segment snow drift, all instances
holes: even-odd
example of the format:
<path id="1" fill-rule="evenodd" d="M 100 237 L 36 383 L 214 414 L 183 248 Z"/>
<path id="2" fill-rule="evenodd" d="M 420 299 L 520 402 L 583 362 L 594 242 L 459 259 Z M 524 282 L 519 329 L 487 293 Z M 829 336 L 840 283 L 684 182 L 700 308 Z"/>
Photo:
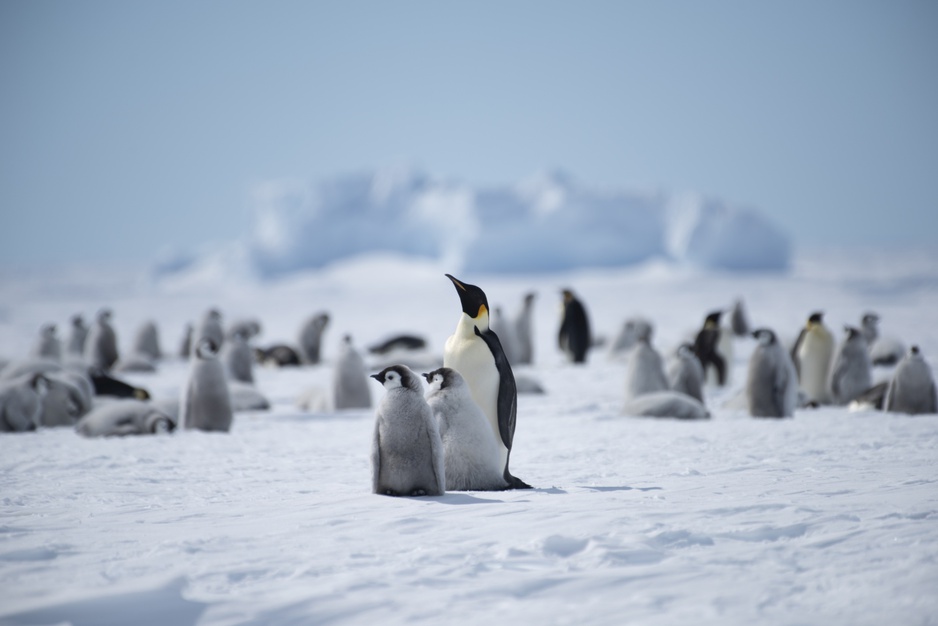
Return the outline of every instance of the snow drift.
<path id="1" fill-rule="evenodd" d="M 174 253 L 160 259 L 152 271 L 158 277 L 213 273 L 219 264 L 270 278 L 306 269 L 325 267 L 334 261 L 366 253 L 389 252 L 440 260 L 455 271 L 542 273 L 588 267 L 620 267 L 662 258 L 704 269 L 735 270 L 785 270 L 790 266 L 791 246 L 787 235 L 757 211 L 691 195 L 674 196 L 661 192 L 610 191 L 588 188 L 560 171 L 534 176 L 513 186 L 477 188 L 465 184 L 438 180 L 413 170 L 399 168 L 339 176 L 316 183 L 300 181 L 271 181 L 255 188 L 252 229 L 243 240 L 205 254 Z"/>

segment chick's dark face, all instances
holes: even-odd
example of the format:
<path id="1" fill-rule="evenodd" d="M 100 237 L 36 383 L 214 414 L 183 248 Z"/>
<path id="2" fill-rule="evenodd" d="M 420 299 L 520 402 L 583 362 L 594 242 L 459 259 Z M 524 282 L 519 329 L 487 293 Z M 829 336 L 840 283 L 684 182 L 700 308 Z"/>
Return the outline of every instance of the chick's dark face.
<path id="1" fill-rule="evenodd" d="M 479 287 L 469 284 L 463 283 L 451 275 L 445 274 L 453 283 L 459 296 L 462 307 L 462 311 L 472 319 L 477 319 L 488 312 L 488 305 L 486 295 Z"/>

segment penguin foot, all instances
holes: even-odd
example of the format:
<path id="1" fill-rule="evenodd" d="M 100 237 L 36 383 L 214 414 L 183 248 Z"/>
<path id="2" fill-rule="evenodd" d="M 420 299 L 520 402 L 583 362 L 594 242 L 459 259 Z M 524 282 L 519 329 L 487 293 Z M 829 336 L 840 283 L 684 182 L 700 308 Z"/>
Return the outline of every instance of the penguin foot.
<path id="1" fill-rule="evenodd" d="M 409 495 L 413 497 L 426 496 L 427 494 L 426 490 L 425 490 L 421 488 L 417 488 L 417 489 L 412 490 Z"/>
<path id="2" fill-rule="evenodd" d="M 507 474 L 506 477 L 508 484 L 505 488 L 506 490 L 515 489 L 532 489 L 532 486 L 528 484 L 522 480 L 510 474 Z"/>

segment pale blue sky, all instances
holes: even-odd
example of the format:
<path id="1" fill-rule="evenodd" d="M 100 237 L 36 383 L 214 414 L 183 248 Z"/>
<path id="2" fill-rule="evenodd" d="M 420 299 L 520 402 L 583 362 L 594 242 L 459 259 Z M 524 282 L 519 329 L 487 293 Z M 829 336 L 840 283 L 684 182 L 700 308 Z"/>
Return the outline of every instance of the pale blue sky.
<path id="1" fill-rule="evenodd" d="M 934 245 L 938 224 L 938 3 L 926 1 L 719 2 L 180 2 L 4 0 L 0 13 L 0 264 L 152 258 L 163 248 L 234 239 L 246 233 L 252 186 L 283 177 L 311 179 L 409 161 L 433 175 L 480 183 L 512 183 L 539 170 L 562 167 L 586 184 L 701 192 L 763 210 L 791 233 L 799 246 L 866 244 Z"/>

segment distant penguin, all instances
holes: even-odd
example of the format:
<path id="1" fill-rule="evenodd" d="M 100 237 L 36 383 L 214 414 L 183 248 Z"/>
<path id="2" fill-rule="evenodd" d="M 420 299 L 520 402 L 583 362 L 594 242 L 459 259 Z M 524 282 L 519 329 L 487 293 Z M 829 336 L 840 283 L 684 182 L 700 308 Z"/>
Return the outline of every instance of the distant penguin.
<path id="1" fill-rule="evenodd" d="M 872 366 L 866 341 L 863 336 L 861 331 L 853 327 L 845 326 L 845 337 L 838 347 L 831 367 L 829 383 L 831 401 L 837 405 L 846 405 L 869 389 L 872 385 Z"/>
<path id="2" fill-rule="evenodd" d="M 427 344 L 424 338 L 416 335 L 408 334 L 401 334 L 392 336 L 382 341 L 372 345 L 368 349 L 369 353 L 379 355 L 383 355 L 398 350 L 421 350 L 426 348 Z"/>
<path id="3" fill-rule="evenodd" d="M 918 346 L 912 346 L 908 353 L 898 365 L 888 385 L 884 402 L 884 410 L 888 412 L 898 412 L 910 414 L 931 414 L 938 413 L 938 397 L 936 397 L 936 387 L 931 369 L 922 356 Z"/>
<path id="4" fill-rule="evenodd" d="M 98 314 L 95 324 L 90 329 L 86 342 L 86 354 L 88 362 L 93 366 L 107 371 L 118 361 L 118 351 L 116 334 L 110 322 L 112 314 L 109 309 L 102 309 Z"/>
<path id="5" fill-rule="evenodd" d="M 460 300 L 462 310 L 454 333 L 447 339 L 444 349 L 444 366 L 457 370 L 465 380 L 475 401 L 486 415 L 499 447 L 503 475 L 509 488 L 531 488 L 528 484 L 511 474 L 509 468 L 509 461 L 515 429 L 517 406 L 517 388 L 512 369 L 505 355 L 498 336 L 490 329 L 487 297 L 481 288 L 460 281 L 451 275 L 445 274 L 454 285 Z"/>
<path id="6" fill-rule="evenodd" d="M 143 355 L 152 360 L 158 360 L 162 358 L 162 353 L 159 344 L 159 336 L 156 324 L 152 321 L 146 321 L 138 328 L 133 345 L 132 353 Z"/>
<path id="7" fill-rule="evenodd" d="M 248 341 L 260 335 L 262 331 L 262 327 L 260 321 L 253 319 L 241 319 L 233 322 L 229 325 L 226 334 L 229 337 L 239 332 Z"/>
<path id="8" fill-rule="evenodd" d="M 809 317 L 805 326 L 801 331 L 791 352 L 792 360 L 798 373 L 800 388 L 809 404 L 827 404 L 831 401 L 828 389 L 828 381 L 834 349 L 834 340 L 832 335 L 823 323 L 823 312 L 814 312 Z"/>
<path id="9" fill-rule="evenodd" d="M 683 393 L 670 390 L 665 390 L 643 394 L 634 398 L 627 400 L 623 408 L 623 414 L 630 416 L 647 417 L 656 417 L 682 419 L 707 419 L 711 416 L 705 406 L 697 400 Z"/>
<path id="10" fill-rule="evenodd" d="M 216 345 L 210 338 L 203 338 L 196 344 L 189 375 L 182 392 L 180 403 L 179 428 L 229 432 L 233 419 L 233 415 L 228 386 L 223 366 L 219 359 Z"/>
<path id="11" fill-rule="evenodd" d="M 696 336 L 693 347 L 695 353 L 705 371 L 705 376 L 711 369 L 715 372 L 717 385 L 724 386 L 727 381 L 729 363 L 724 353 L 720 349 L 721 330 L 720 321 L 723 311 L 713 311 L 706 316 L 703 326 Z"/>
<path id="12" fill-rule="evenodd" d="M 879 317 L 876 313 L 868 312 L 861 316 L 861 326 L 860 331 L 868 346 L 871 346 L 879 336 L 878 327 Z"/>
<path id="13" fill-rule="evenodd" d="M 685 393 L 699 401 L 704 402 L 703 390 L 704 380 L 704 374 L 702 365 L 694 352 L 692 344 L 684 343 L 679 346 L 668 366 L 667 372 L 669 385 L 671 390 Z"/>
<path id="14" fill-rule="evenodd" d="M 333 407 L 337 410 L 371 408 L 371 395 L 363 358 L 352 344 L 352 339 L 350 335 L 345 335 L 342 342 L 333 370 L 332 386 L 333 394 Z"/>
<path id="15" fill-rule="evenodd" d="M 611 349 L 611 356 L 626 355 L 641 340 L 647 341 L 650 346 L 653 338 L 654 327 L 651 321 L 640 317 L 633 317 L 625 320 L 621 330 L 613 342 Z"/>
<path id="16" fill-rule="evenodd" d="M 536 295 L 533 291 L 525 294 L 521 309 L 514 320 L 514 326 L 517 354 L 515 358 L 518 365 L 532 365 L 534 362 L 534 331 L 533 308 Z"/>
<path id="17" fill-rule="evenodd" d="M 661 357 L 655 349 L 649 345 L 645 340 L 636 343 L 630 352 L 625 375 L 625 400 L 631 400 L 643 394 L 668 390 L 668 382 L 665 375 Z"/>
<path id="18" fill-rule="evenodd" d="M 248 342 L 248 338 L 241 329 L 236 329 L 233 333 L 229 333 L 228 338 L 222 349 L 220 357 L 230 380 L 253 384 L 254 380 L 253 371 L 254 353 Z"/>
<path id="19" fill-rule="evenodd" d="M 438 423 L 445 459 L 446 490 L 450 491 L 473 490 L 501 490 L 507 488 L 497 442 L 484 413 L 474 401 L 468 386 L 462 376 L 455 370 L 444 367 L 425 374 L 429 387 L 426 398 L 433 414 Z"/>
<path id="20" fill-rule="evenodd" d="M 301 359 L 297 351 L 285 344 L 275 344 L 266 348 L 254 348 L 254 354 L 255 360 L 262 365 L 272 367 L 301 366 Z"/>
<path id="21" fill-rule="evenodd" d="M 234 413 L 244 411 L 258 411 L 269 410 L 271 406 L 269 399 L 252 384 L 230 379 L 228 382 L 228 388 L 232 411 Z"/>
<path id="22" fill-rule="evenodd" d="M 906 349 L 902 342 L 892 337 L 880 336 L 878 325 L 880 319 L 878 315 L 869 311 L 861 317 L 861 331 L 867 342 L 872 366 L 892 366 L 898 363 L 906 354 Z"/>
<path id="23" fill-rule="evenodd" d="M 48 382 L 45 376 L 39 373 L 22 375 L 8 380 L 0 380 L 0 432 L 21 432 L 34 430 L 41 425 L 42 399 L 47 390 Z"/>
<path id="24" fill-rule="evenodd" d="M 490 328 L 498 336 L 506 357 L 511 365 L 518 365 L 518 358 L 517 339 L 515 335 L 514 325 L 509 322 L 504 315 L 501 308 L 496 305 L 492 313 Z"/>
<path id="25" fill-rule="evenodd" d="M 62 357 L 62 349 L 61 342 L 56 333 L 56 324 L 42 324 L 36 343 L 32 352 L 33 356 L 39 358 L 47 358 L 59 361 Z"/>
<path id="26" fill-rule="evenodd" d="M 46 374 L 47 386 L 43 396 L 40 420 L 40 425 L 45 427 L 72 426 L 91 408 L 84 393 L 75 381 L 63 371 Z"/>
<path id="27" fill-rule="evenodd" d="M 559 347 L 567 356 L 572 363 L 586 363 L 587 354 L 592 342 L 589 320 L 584 306 L 569 289 L 562 289 L 562 317 L 558 337 Z"/>
<path id="28" fill-rule="evenodd" d="M 308 319 L 303 325 L 299 334 L 299 354 L 303 362 L 307 364 L 318 364 L 321 359 L 321 345 L 324 332 L 330 320 L 329 315 L 324 312 L 320 312 Z"/>
<path id="29" fill-rule="evenodd" d="M 89 330 L 80 314 L 72 315 L 71 321 L 70 332 L 67 342 L 66 349 L 66 354 L 73 357 L 80 357 L 84 354 L 87 335 Z"/>
<path id="30" fill-rule="evenodd" d="M 757 417 L 792 417 L 798 400 L 798 380 L 794 365 L 788 352 L 778 341 L 774 332 L 767 328 L 761 328 L 752 332 L 758 343 L 750 358 L 746 387 L 746 393 L 750 415 Z"/>
<path id="31" fill-rule="evenodd" d="M 190 357 L 192 349 L 192 339 L 194 331 L 192 324 L 188 323 L 184 326 L 183 336 L 180 345 L 179 354 L 180 358 L 187 359 Z"/>
<path id="32" fill-rule="evenodd" d="M 96 407 L 89 413 L 80 419 L 75 428 L 78 433 L 87 437 L 100 437 L 157 434 L 173 432 L 175 425 L 172 418 L 149 402 L 131 399 L 122 399 Z"/>
<path id="33" fill-rule="evenodd" d="M 750 326 L 742 299 L 737 299 L 734 304 L 731 310 L 730 321 L 730 326 L 734 335 L 738 337 L 745 337 L 750 335 Z"/>
<path id="34" fill-rule="evenodd" d="M 131 398 L 141 400 L 146 400 L 150 399 L 150 393 L 144 388 L 135 386 L 98 369 L 91 366 L 88 370 L 88 375 L 93 386 L 94 395 L 103 396 L 111 396 L 121 398 Z"/>
<path id="35" fill-rule="evenodd" d="M 224 332 L 222 322 L 222 314 L 218 309 L 212 308 L 206 311 L 193 332 L 191 340 L 191 350 L 195 350 L 204 339 L 209 339 L 215 347 L 216 351 L 220 351 L 224 343 Z"/>
<path id="36" fill-rule="evenodd" d="M 372 493 L 394 496 L 436 496 L 445 494 L 446 482 L 443 446 L 437 423 L 423 395 L 419 378 L 406 366 L 394 365 L 372 376 L 387 390 L 376 411 L 372 450 Z"/>

